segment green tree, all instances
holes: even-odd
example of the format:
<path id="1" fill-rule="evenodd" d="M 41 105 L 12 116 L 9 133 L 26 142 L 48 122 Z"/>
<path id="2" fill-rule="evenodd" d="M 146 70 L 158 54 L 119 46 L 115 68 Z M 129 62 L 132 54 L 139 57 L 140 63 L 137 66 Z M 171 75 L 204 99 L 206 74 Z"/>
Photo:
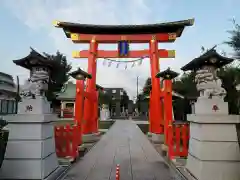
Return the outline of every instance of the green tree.
<path id="1" fill-rule="evenodd" d="M 239 114 L 239 107 L 240 109 L 239 103 L 240 95 L 236 88 L 237 85 L 240 84 L 240 68 L 236 66 L 232 65 L 229 65 L 220 69 L 219 68 L 218 75 L 219 77 L 222 81 L 222 86 L 226 91 L 227 93 L 225 99 L 229 104 L 229 113 L 232 114 Z"/>
<path id="2" fill-rule="evenodd" d="M 227 43 L 225 44 L 227 44 L 231 47 L 232 47 L 235 53 L 236 58 L 238 58 L 239 60 L 240 56 L 240 26 L 233 18 L 232 22 L 233 20 L 233 30 L 228 31 L 228 32 L 230 35 L 229 40 L 225 42 Z"/>
<path id="3" fill-rule="evenodd" d="M 50 60 L 57 62 L 56 64 L 60 65 L 55 69 L 53 70 L 51 74 L 50 79 L 48 86 L 49 86 L 48 88 L 47 97 L 49 101 L 54 101 L 56 98 L 56 94 L 60 92 L 63 87 L 64 84 L 69 80 L 69 76 L 68 74 L 72 67 L 67 61 L 66 56 L 65 56 L 61 53 L 58 50 L 55 55 L 50 55 L 46 53 L 43 54 Z"/>
<path id="4" fill-rule="evenodd" d="M 199 94 L 196 88 L 195 77 L 195 73 L 193 72 L 188 72 L 190 73 L 185 73 L 178 78 L 173 81 L 173 90 L 178 93 L 184 96 L 185 97 L 184 99 L 178 98 L 175 99 L 173 103 L 174 115 L 176 119 L 181 120 L 186 120 L 186 114 L 190 114 L 191 112 L 190 100 L 195 99 Z"/>
<path id="5" fill-rule="evenodd" d="M 240 109 L 239 103 L 240 97 L 239 92 L 237 92 L 236 86 L 240 84 L 240 72 L 239 65 L 230 65 L 223 68 L 219 71 L 219 75 L 220 75 L 223 82 L 223 85 L 227 92 L 226 98 L 225 98 L 229 103 L 229 107 L 230 113 L 237 114 L 239 113 L 239 107 Z M 224 43 L 228 44 L 234 51 L 234 55 L 236 59 L 240 60 L 240 25 L 237 23 L 236 23 L 235 19 L 232 19 L 233 25 L 233 29 L 227 32 L 230 34 L 229 40 Z"/>
<path id="6" fill-rule="evenodd" d="M 195 77 L 195 73 L 193 72 L 189 72 L 191 73 L 185 73 L 177 79 L 173 81 L 173 90 L 182 95 L 186 97 L 197 97 L 199 94 L 196 88 Z"/>
<path id="7" fill-rule="evenodd" d="M 128 107 L 129 97 L 126 91 L 124 89 L 123 91 L 123 95 L 121 97 L 121 102 L 120 100 L 121 107 L 124 107 L 126 109 Z"/>
<path id="8" fill-rule="evenodd" d="M 141 94 L 140 92 L 140 97 L 141 95 L 145 96 L 149 96 L 150 95 L 151 87 L 151 77 L 148 77 L 145 83 L 143 89 Z M 138 98 L 139 100 L 139 97 Z"/>

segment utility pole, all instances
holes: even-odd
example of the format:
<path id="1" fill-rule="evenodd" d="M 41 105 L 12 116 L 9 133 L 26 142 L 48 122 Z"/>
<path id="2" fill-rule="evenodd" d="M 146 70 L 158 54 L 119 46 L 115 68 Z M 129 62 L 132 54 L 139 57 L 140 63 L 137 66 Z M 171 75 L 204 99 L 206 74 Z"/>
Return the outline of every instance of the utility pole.
<path id="1" fill-rule="evenodd" d="M 137 92 L 136 90 L 137 95 L 136 102 L 136 107 L 134 107 L 138 110 L 137 111 L 139 110 L 138 107 L 139 102 L 137 101 L 139 100 L 138 97 L 139 99 L 138 94 L 138 84 L 139 76 L 137 76 L 137 90 L 136 88 Z"/>
<path id="2" fill-rule="evenodd" d="M 138 84 L 139 76 L 137 76 L 137 92 L 136 90 L 137 94 L 137 100 L 138 98 Z"/>

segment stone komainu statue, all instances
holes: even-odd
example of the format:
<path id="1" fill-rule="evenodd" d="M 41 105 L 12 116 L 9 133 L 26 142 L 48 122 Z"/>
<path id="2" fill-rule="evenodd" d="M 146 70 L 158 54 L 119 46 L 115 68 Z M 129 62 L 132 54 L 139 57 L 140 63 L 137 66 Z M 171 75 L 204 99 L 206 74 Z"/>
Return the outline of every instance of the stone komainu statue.
<path id="1" fill-rule="evenodd" d="M 31 75 L 31 76 L 25 83 L 20 94 L 20 95 L 22 98 L 26 98 L 33 99 L 37 97 L 35 96 L 45 96 L 45 92 L 47 91 L 48 87 L 49 76 L 47 71 L 35 70 Z"/>
<path id="2" fill-rule="evenodd" d="M 225 97 L 226 93 L 225 89 L 223 88 L 222 87 L 222 83 L 220 79 L 217 76 L 215 71 L 209 68 L 205 68 L 205 69 L 198 70 L 196 73 L 195 80 L 197 84 L 197 88 L 199 92 L 200 90 L 200 97 L 210 98 L 215 97 L 219 97 L 222 99 Z"/>

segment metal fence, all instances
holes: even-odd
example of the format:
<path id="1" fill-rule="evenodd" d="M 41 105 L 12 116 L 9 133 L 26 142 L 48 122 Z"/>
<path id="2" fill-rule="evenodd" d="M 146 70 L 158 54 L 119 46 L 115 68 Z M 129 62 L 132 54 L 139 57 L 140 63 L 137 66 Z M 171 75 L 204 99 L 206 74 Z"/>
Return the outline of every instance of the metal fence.
<path id="1" fill-rule="evenodd" d="M 10 100 L 0 99 L 0 115 L 12 114 L 16 114 L 17 112 L 17 106 L 18 108 L 17 104 L 17 101 L 15 100 Z"/>

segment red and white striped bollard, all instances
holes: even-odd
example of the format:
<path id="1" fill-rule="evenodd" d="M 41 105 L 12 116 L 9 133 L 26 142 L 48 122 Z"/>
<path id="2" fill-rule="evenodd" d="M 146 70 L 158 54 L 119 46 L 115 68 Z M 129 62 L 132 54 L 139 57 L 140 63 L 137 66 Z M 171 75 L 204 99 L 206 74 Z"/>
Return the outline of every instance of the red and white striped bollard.
<path id="1" fill-rule="evenodd" d="M 121 165 L 117 164 L 116 169 L 116 180 L 120 180 L 120 166 Z"/>

